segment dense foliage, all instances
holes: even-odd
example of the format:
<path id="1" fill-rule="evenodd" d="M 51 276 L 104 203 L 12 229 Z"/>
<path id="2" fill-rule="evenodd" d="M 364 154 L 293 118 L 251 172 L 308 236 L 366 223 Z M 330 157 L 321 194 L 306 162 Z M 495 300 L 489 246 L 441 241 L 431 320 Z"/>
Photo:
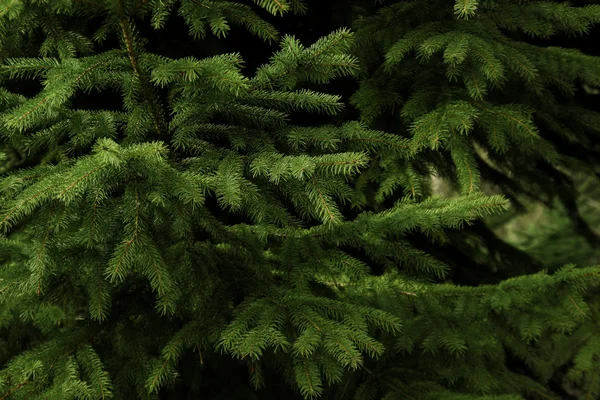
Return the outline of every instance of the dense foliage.
<path id="1" fill-rule="evenodd" d="M 598 200 L 600 115 L 581 89 L 600 87 L 600 58 L 575 48 L 543 44 L 552 37 L 587 34 L 600 19 L 600 6 L 531 0 L 334 1 L 329 4 L 296 0 L 0 0 L 0 399 L 251 399 L 268 398 L 485 400 L 558 399 L 569 392 L 590 399 L 600 397 L 599 266 L 572 264 L 591 261 L 599 243 L 593 223 L 582 211 Z M 525 210 L 534 202 L 556 207 L 555 225 L 508 244 L 495 230 L 509 210 Z M 559 257 L 546 252 L 558 227 L 575 239 Z M 456 196 L 436 196 L 432 187 L 432 174 L 457 190 Z"/>

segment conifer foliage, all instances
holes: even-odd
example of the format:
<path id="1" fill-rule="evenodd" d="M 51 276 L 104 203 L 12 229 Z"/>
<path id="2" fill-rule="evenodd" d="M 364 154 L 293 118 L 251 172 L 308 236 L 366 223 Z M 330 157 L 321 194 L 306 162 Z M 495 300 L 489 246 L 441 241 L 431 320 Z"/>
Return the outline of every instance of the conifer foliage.
<path id="1" fill-rule="evenodd" d="M 534 171 L 536 157 L 556 168 L 594 168 L 590 159 L 569 159 L 544 136 L 533 114 L 544 120 L 552 131 L 588 145 L 588 156 L 597 149 L 597 113 L 554 101 L 556 89 L 569 96 L 576 80 L 599 86 L 598 59 L 560 48 L 542 49 L 502 37 L 499 28 L 543 36 L 558 30 L 581 33 L 600 18 L 600 7 L 575 8 L 560 2 L 520 1 L 397 1 L 357 20 L 355 31 L 342 27 L 310 44 L 279 33 L 269 20 L 307 12 L 302 0 L 221 1 L 217 0 L 0 0 L 0 390 L 0 399 L 156 399 L 195 398 L 244 399 L 272 398 L 377 399 L 493 399 L 558 398 L 546 385 L 558 368 L 569 367 L 565 377 L 592 399 L 600 396 L 600 343 L 597 334 L 598 299 L 591 296 L 600 283 L 600 268 L 568 265 L 555 272 L 521 273 L 495 284 L 460 286 L 450 280 L 451 267 L 414 245 L 413 233 L 423 234 L 434 243 L 448 243 L 449 232 L 510 207 L 506 197 L 485 195 L 479 190 L 481 174 L 474 143 L 487 149 L 493 162 Z M 173 19 L 186 25 L 190 48 L 211 35 L 225 41 L 231 29 L 244 29 L 266 42 L 277 41 L 280 48 L 254 72 L 247 73 L 241 53 L 169 58 L 154 50 L 148 32 L 165 30 Z M 361 85 L 351 102 L 361 111 L 361 120 L 330 124 L 313 123 L 307 115 L 335 116 L 345 107 L 340 95 L 315 90 L 343 77 L 357 77 Z M 452 199 L 431 196 L 427 173 L 433 171 L 457 181 L 463 195 Z M 399 106 L 407 131 L 376 130 L 376 121 L 386 109 Z M 81 94 L 102 99 L 106 93 L 118 94 L 119 102 L 98 101 L 94 108 L 76 107 Z M 511 357 L 526 365 L 520 372 L 510 366 Z M 412 88 L 405 100 L 400 89 Z"/>

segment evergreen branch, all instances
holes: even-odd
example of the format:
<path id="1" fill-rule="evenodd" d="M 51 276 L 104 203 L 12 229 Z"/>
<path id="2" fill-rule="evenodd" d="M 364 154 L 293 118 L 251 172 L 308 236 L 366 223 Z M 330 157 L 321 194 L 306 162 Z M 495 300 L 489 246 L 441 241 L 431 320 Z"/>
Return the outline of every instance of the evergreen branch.
<path id="1" fill-rule="evenodd" d="M 13 2 L 12 4 L 9 2 L 7 7 L 3 8 L 5 9 L 0 9 L 0 17 L 2 14 L 6 14 L 14 4 Z M 0 400 L 4 400 L 2 399 L 4 398 L 0 399 Z"/>
<path id="2" fill-rule="evenodd" d="M 96 63 L 87 68 L 86 70 L 81 73 L 76 77 L 74 82 L 77 83 L 86 75 L 90 73 L 90 72 L 104 64 L 108 63 L 119 56 L 119 55 L 114 53 L 110 55 L 105 59 L 100 61 Z"/>
<path id="3" fill-rule="evenodd" d="M 473 178 L 473 171 L 471 170 L 471 166 L 466 161 L 465 166 L 469 172 L 469 189 L 467 192 L 467 194 L 469 194 L 473 193 L 473 186 L 475 183 L 474 179 Z"/>
<path id="4" fill-rule="evenodd" d="M 308 369 L 308 365 L 306 361 L 304 359 L 303 361 L 304 371 L 308 385 L 309 385 L 309 389 L 311 393 L 314 392 L 314 391 L 310 375 L 310 371 Z"/>
<path id="5" fill-rule="evenodd" d="M 568 297 L 569 299 L 575 307 L 582 315 L 587 316 L 581 309 L 570 295 Z"/>
<path id="6" fill-rule="evenodd" d="M 130 248 L 134 241 L 133 237 L 132 239 L 129 240 L 124 242 L 125 246 L 126 246 L 114 269 L 112 274 L 113 276 L 117 276 L 119 275 L 119 271 L 128 252 L 129 252 Z"/>
<path id="7" fill-rule="evenodd" d="M 42 177 L 42 175 L 38 174 L 33 175 L 25 176 L 19 179 L 25 180 L 34 179 Z"/>
<path id="8" fill-rule="evenodd" d="M 344 67 L 344 68 L 349 70 L 354 69 L 357 67 L 357 63 L 354 61 L 350 61 L 352 62 L 341 63 L 343 62 L 333 63 L 322 63 L 318 64 L 321 66 L 330 67 Z"/>
<path id="9" fill-rule="evenodd" d="M 498 65 L 488 58 L 484 56 L 481 52 L 477 51 L 473 45 L 469 49 L 483 60 L 486 62 L 487 66 L 493 70 L 495 78 L 491 77 L 490 74 L 487 74 L 490 79 L 494 81 L 498 80 L 497 76 L 498 77 L 502 75 L 500 70 L 495 66 Z M 501 64 L 497 64 L 500 65 L 501 67 Z"/>
<path id="10" fill-rule="evenodd" d="M 499 207 L 506 208 L 506 203 L 505 201 L 499 200 L 498 202 L 494 203 L 487 203 L 477 206 L 475 206 L 471 209 L 475 210 L 477 209 L 494 208 L 498 209 Z"/>
<path id="11" fill-rule="evenodd" d="M 379 349 L 371 344 L 363 341 L 362 344 L 367 347 L 371 349 L 372 354 L 379 354 L 381 353 L 381 349 Z M 346 335 L 352 340 L 355 342 L 358 342 L 362 340 L 358 337 L 354 335 L 350 334 Z"/>
<path id="12" fill-rule="evenodd" d="M 93 230 L 95 222 L 95 219 L 97 211 L 97 206 L 98 198 L 100 193 L 99 190 L 96 194 L 96 197 L 93 204 L 93 210 L 92 217 L 90 225 L 89 244 L 91 246 L 93 242 L 93 237 L 92 239 L 93 234 Z"/>
<path id="13" fill-rule="evenodd" d="M 491 109 L 484 106 L 480 103 L 469 100 L 466 100 L 473 106 L 490 113 L 496 115 L 507 118 L 523 128 L 529 133 L 532 138 L 537 138 L 539 135 L 534 131 L 525 123 L 517 118 L 505 113 L 494 111 Z"/>
<path id="14" fill-rule="evenodd" d="M 538 72 L 535 66 L 529 66 L 524 63 L 517 57 L 511 57 L 509 62 L 517 64 L 521 68 L 518 70 L 524 72 L 527 76 L 529 80 L 533 80 L 537 75 Z"/>
<path id="15" fill-rule="evenodd" d="M 278 14 L 283 15 L 284 12 L 288 11 L 289 7 L 285 1 L 277 0 L 252 0 L 261 7 L 265 8 L 269 12 L 274 15 Z"/>
<path id="16" fill-rule="evenodd" d="M 162 371 L 163 371 L 170 361 L 169 359 L 166 359 L 160 368 L 157 373 L 153 374 L 155 375 L 154 379 L 150 382 L 149 388 L 151 392 L 157 390 L 157 383 L 159 379 L 160 378 L 161 378 Z"/>
<path id="17" fill-rule="evenodd" d="M 79 363 L 82 365 L 88 376 L 97 380 L 100 391 L 100 396 L 103 400 L 108 397 L 112 397 L 111 388 L 111 384 L 109 376 L 104 370 L 102 362 L 99 356 L 90 344 L 84 344 L 77 354 Z"/>
<path id="18" fill-rule="evenodd" d="M 119 277 L 119 272 L 123 264 L 126 257 L 131 249 L 131 246 L 135 243 L 138 238 L 139 234 L 139 197 L 137 188 L 135 189 L 136 199 L 136 204 L 134 222 L 134 226 L 135 226 L 132 238 L 129 240 L 122 242 L 125 246 L 122 253 L 119 258 L 114 267 L 111 274 L 113 278 L 115 277 Z"/>
<path id="19" fill-rule="evenodd" d="M 316 163 L 316 166 L 323 167 L 327 166 L 342 165 L 360 165 L 364 164 L 364 161 L 359 159 L 359 160 L 344 161 L 332 162 L 327 163 L 321 162 Z"/>
<path id="20" fill-rule="evenodd" d="M 283 39 L 282 44 L 282 50 L 276 55 L 281 57 L 284 53 L 283 49 L 287 50 L 292 54 L 294 63 L 294 68 L 298 68 L 300 64 L 308 66 L 312 64 L 317 58 L 325 52 L 330 50 L 341 43 L 344 40 L 351 38 L 354 35 L 346 29 L 342 28 L 319 40 L 308 49 L 304 49 L 300 43 L 293 37 L 288 36 Z M 283 71 L 276 74 L 272 75 L 266 70 L 262 72 L 269 76 L 269 80 L 257 84 L 256 86 L 249 89 L 248 94 L 258 89 L 271 86 L 272 82 L 284 77 L 294 72 L 297 72 L 288 67 L 288 63 L 284 63 Z M 352 69 L 356 68 L 354 61 L 341 63 L 328 63 L 332 66 L 337 65 L 346 67 L 346 69 Z M 319 49 L 318 45 L 330 38 L 337 36 L 337 38 L 313 53 L 311 53 L 311 49 Z M 300 55 L 295 52 L 294 45 L 298 46 L 298 50 L 302 52 L 302 56 L 309 58 L 305 63 Z M 285 43 L 289 45 L 287 48 L 284 48 Z M 342 75 L 348 75 L 347 70 Z"/>
<path id="21" fill-rule="evenodd" d="M 13 286 L 18 283 L 16 282 L 18 281 L 13 281 L 8 285 L 0 289 L 0 294 L 4 294 L 6 292 Z"/>
<path id="22" fill-rule="evenodd" d="M 130 24 L 126 16 L 124 6 L 124 0 L 118 0 L 120 19 L 119 17 L 120 24 L 130 61 L 135 73 L 138 77 L 145 97 L 150 106 L 152 111 L 153 121 L 158 135 L 162 135 L 162 127 L 164 125 L 156 104 L 148 86 L 148 82 L 140 67 L 134 47 Z"/>
<path id="23" fill-rule="evenodd" d="M 98 293 L 98 297 L 101 301 L 98 301 L 98 308 L 97 312 L 98 312 L 97 316 L 102 316 L 104 307 L 103 306 L 103 295 L 102 297 L 104 283 L 104 279 L 100 275 L 98 280 L 99 282 L 98 288 L 99 287 Z"/>
<path id="24" fill-rule="evenodd" d="M 4 225 L 12 215 L 28 202 L 34 199 L 50 189 L 55 188 L 53 187 L 57 185 L 51 185 L 28 198 L 24 200 L 18 205 L 9 211 L 9 212 L 4 219 L 0 222 L 0 226 Z"/>
<path id="25" fill-rule="evenodd" d="M 101 376 L 97 376 L 96 378 L 97 378 L 101 393 L 101 399 L 104 400 L 106 399 L 104 386 L 102 381 Z M 109 397 L 110 396 L 110 392 L 108 392 Z"/>
<path id="26" fill-rule="evenodd" d="M 62 197 L 65 193 L 69 191 L 74 187 L 80 182 L 85 179 L 92 174 L 98 171 L 99 170 L 104 168 L 104 166 L 100 166 L 88 172 L 76 180 L 69 186 L 57 195 L 58 198 Z"/>
<path id="27" fill-rule="evenodd" d="M 304 316 L 313 326 L 317 331 L 322 332 L 322 329 L 305 314 L 306 313 L 301 312 L 300 314 Z"/>
<path id="28" fill-rule="evenodd" d="M 465 168 L 466 168 L 468 175 L 468 188 L 465 194 L 473 194 L 475 187 L 479 182 L 479 176 L 478 171 L 473 172 L 473 168 L 476 168 L 476 161 L 473 156 L 472 150 L 470 145 L 465 138 L 456 135 L 454 127 L 452 127 L 451 131 L 453 135 L 453 139 L 451 151 L 452 156 L 459 172 Z M 464 183 L 463 174 L 459 174 L 459 181 L 463 190 L 464 190 Z"/>
<path id="29" fill-rule="evenodd" d="M 7 394 L 0 398 L 0 400 L 8 400 L 10 396 L 11 396 L 18 390 L 29 383 L 29 380 L 25 380 L 9 390 L 7 393 Z"/>
<path id="30" fill-rule="evenodd" d="M 201 7 L 208 9 L 210 9 L 210 7 L 202 3 L 197 0 L 190 0 L 195 4 L 196 4 Z"/>
<path id="31" fill-rule="evenodd" d="M 483 95 L 485 92 L 485 90 L 481 88 L 480 87 L 476 78 L 474 77 L 476 76 L 470 76 L 469 79 L 473 84 L 474 85 L 478 100 L 479 99 L 483 99 Z"/>
<path id="32" fill-rule="evenodd" d="M 456 0 L 454 7 L 455 14 L 462 18 L 469 19 L 467 18 L 474 15 L 478 7 L 479 0 Z"/>
<path id="33" fill-rule="evenodd" d="M 57 233 L 59 231 L 60 225 L 62 221 L 66 218 L 67 214 L 67 210 L 66 207 L 63 211 L 63 212 L 54 225 L 54 229 Z"/>
<path id="34" fill-rule="evenodd" d="M 336 339 L 334 338 L 336 337 L 331 337 L 331 338 L 335 344 L 336 343 L 338 346 L 340 348 L 345 352 L 350 359 L 355 358 L 349 363 L 352 367 L 357 368 L 360 363 L 360 358 L 358 357 L 352 357 L 352 352 L 340 341 Z"/>
<path id="35" fill-rule="evenodd" d="M 346 140 L 362 141 L 366 141 L 384 144 L 391 147 L 397 147 L 403 149 L 410 149 L 411 146 L 409 145 L 400 144 L 380 139 L 352 137 L 353 138 L 349 138 Z"/>
<path id="36" fill-rule="evenodd" d="M 11 59 L 6 60 L 7 64 L 0 67 L 4 73 L 4 71 L 10 73 L 10 77 L 15 77 L 15 74 L 18 78 L 20 70 L 28 71 L 32 69 L 32 65 L 10 65 L 13 63 L 31 61 L 28 59 L 21 58 L 17 60 Z M 57 66 L 55 65 L 36 65 L 35 68 L 41 71 L 46 71 L 51 70 Z M 41 59 L 44 61 L 46 59 Z"/>
<path id="37" fill-rule="evenodd" d="M 42 106 L 44 104 L 49 100 L 49 97 L 45 97 L 39 102 L 30 110 L 16 119 L 15 124 L 18 124 L 20 121 L 28 116 L 38 108 Z"/>
<path id="38" fill-rule="evenodd" d="M 136 197 L 136 206 L 135 225 L 135 229 L 134 238 L 137 238 L 139 235 L 139 195 L 137 187 L 135 191 Z"/>
<path id="39" fill-rule="evenodd" d="M 429 122 L 430 119 L 439 117 L 438 116 L 438 115 L 435 111 L 427 114 L 428 115 L 424 118 L 421 118 L 419 119 L 420 121 L 412 127 L 413 132 L 417 132 L 425 123 Z"/>
<path id="40" fill-rule="evenodd" d="M 312 58 L 316 58 L 325 52 L 333 48 L 344 40 L 348 39 L 352 37 L 352 34 L 348 31 L 341 29 L 340 32 L 338 39 L 334 41 L 327 46 L 323 47 L 320 51 L 318 51 L 312 55 L 314 57 Z"/>
<path id="41" fill-rule="evenodd" d="M 200 365 L 204 365 L 204 361 L 201 350 L 197 344 L 196 344 L 194 348 L 194 349 L 198 351 L 199 355 L 199 359 Z"/>
<path id="42" fill-rule="evenodd" d="M 41 258 L 42 254 L 45 250 L 47 241 L 49 237 L 51 228 L 50 224 L 48 224 L 48 228 L 46 231 L 45 237 L 41 245 L 39 250 L 36 254 L 38 261 L 41 261 Z M 37 290 L 36 292 L 39 297 L 41 295 L 41 292 L 42 274 L 39 275 L 37 286 Z"/>
<path id="43" fill-rule="evenodd" d="M 161 293 L 167 293 L 167 287 L 166 287 L 161 275 L 160 270 L 154 260 L 152 260 L 152 264 L 154 268 L 154 270 L 157 276 L 157 280 L 159 283 L 159 287 L 158 292 Z"/>
<path id="44" fill-rule="evenodd" d="M 322 202 L 326 210 L 329 215 L 329 220 L 331 221 L 335 220 L 335 216 L 332 213 L 327 202 L 324 198 L 323 194 L 318 184 L 314 175 L 313 174 L 312 179 L 312 180 L 318 192 Z M 304 167 L 302 170 L 304 171 Z"/>

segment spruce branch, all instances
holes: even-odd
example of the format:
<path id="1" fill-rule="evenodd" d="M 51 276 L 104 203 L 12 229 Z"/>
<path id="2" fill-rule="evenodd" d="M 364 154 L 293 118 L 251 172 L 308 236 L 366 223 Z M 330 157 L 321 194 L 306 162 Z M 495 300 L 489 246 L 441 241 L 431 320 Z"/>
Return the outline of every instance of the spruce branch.
<path id="1" fill-rule="evenodd" d="M 334 215 L 331 211 L 328 203 L 325 198 L 324 199 L 323 193 L 319 187 L 318 183 L 314 174 L 311 178 L 313 183 L 319 194 L 319 197 L 324 207 L 327 214 L 329 223 L 333 223 L 336 219 Z M 304 173 L 304 168 L 302 170 Z"/>
<path id="2" fill-rule="evenodd" d="M 67 200 L 64 198 L 65 194 L 74 188 L 81 182 L 88 178 L 88 177 L 105 168 L 105 166 L 100 166 L 89 171 L 74 181 L 68 186 L 60 192 L 57 196 L 58 199 Z M 68 205 L 68 200 L 64 202 Z"/>
<path id="3" fill-rule="evenodd" d="M 50 235 L 51 228 L 51 224 L 49 223 L 48 222 L 48 227 L 45 234 L 44 238 L 41 244 L 39 249 L 36 254 L 36 258 L 35 263 L 42 263 L 41 257 L 45 253 L 46 247 L 47 242 Z M 43 276 L 43 271 L 39 271 L 42 272 L 38 274 L 36 294 L 39 296 L 41 295 L 41 288 Z"/>
<path id="4" fill-rule="evenodd" d="M 93 204 L 93 208 L 91 221 L 89 231 L 89 237 L 88 246 L 92 247 L 93 243 L 93 234 L 97 211 L 98 201 L 100 195 L 100 191 L 97 191 Z"/>
<path id="5" fill-rule="evenodd" d="M 6 286 L 0 288 L 0 294 L 5 294 L 3 293 L 8 292 L 9 289 L 18 283 L 19 282 L 15 280 Z"/>
<path id="6" fill-rule="evenodd" d="M 0 397 L 0 400 L 8 400 L 13 394 L 24 386 L 30 383 L 29 380 L 26 380 L 18 384 L 9 390 L 4 396 Z"/>
<path id="7" fill-rule="evenodd" d="M 18 125 L 21 121 L 37 110 L 40 107 L 50 100 L 49 97 L 43 97 L 39 102 L 34 105 L 31 109 L 19 117 L 18 117 L 14 123 L 14 125 Z"/>
<path id="8" fill-rule="evenodd" d="M 9 228 L 7 224 L 12 215 L 23 208 L 26 204 L 32 201 L 43 194 L 54 188 L 57 185 L 50 185 L 29 197 L 25 199 L 20 203 L 9 211 L 5 217 L 0 223 L 0 227 L 4 227 L 3 234 L 7 232 Z"/>
<path id="9" fill-rule="evenodd" d="M 454 10 L 455 14 L 460 18 L 468 19 L 470 17 L 474 16 L 478 8 L 479 0 L 455 0 Z"/>
<path id="10" fill-rule="evenodd" d="M 109 56 L 102 60 L 101 60 L 87 68 L 86 70 L 81 73 L 75 78 L 74 83 L 76 84 L 83 78 L 94 70 L 101 66 L 108 64 L 116 58 L 120 56 L 120 55 L 115 52 L 116 53 L 109 54 Z"/>
<path id="11" fill-rule="evenodd" d="M 265 9 L 270 13 L 274 15 L 282 15 L 290 9 L 290 5 L 288 4 L 287 0 L 253 0 L 256 4 Z"/>
<path id="12" fill-rule="evenodd" d="M 124 0 L 118 0 L 119 12 L 119 21 L 130 61 L 134 71 L 134 76 L 138 77 L 144 96 L 152 111 L 154 126 L 158 135 L 163 135 L 164 137 L 163 127 L 166 126 L 163 120 L 154 96 L 149 85 L 149 81 L 141 69 L 134 46 L 133 37 L 131 30 L 131 25 L 126 15 L 125 11 Z"/>

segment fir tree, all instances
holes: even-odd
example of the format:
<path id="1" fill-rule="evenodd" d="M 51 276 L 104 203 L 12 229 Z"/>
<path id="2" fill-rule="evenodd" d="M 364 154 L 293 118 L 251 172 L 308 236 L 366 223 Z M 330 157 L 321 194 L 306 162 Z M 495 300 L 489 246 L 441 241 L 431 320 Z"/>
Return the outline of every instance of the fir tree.
<path id="1" fill-rule="evenodd" d="M 281 37 L 264 12 L 278 17 L 307 11 L 301 0 L 256 0 L 252 3 L 201 0 L 5 0 L 0 3 L 0 116 L 3 165 L 0 186 L 0 399 L 126 399 L 209 398 L 242 399 L 279 397 L 358 399 L 512 399 L 555 396 L 544 386 L 556 369 L 573 362 L 567 377 L 592 398 L 599 395 L 597 321 L 598 300 L 589 296 L 599 282 L 600 268 L 566 266 L 553 273 L 509 270 L 510 279 L 464 287 L 451 281 L 452 267 L 414 245 L 415 232 L 440 245 L 450 242 L 453 231 L 510 205 L 504 197 L 480 193 L 480 169 L 472 140 L 494 137 L 492 147 L 505 155 L 493 161 L 535 171 L 530 159 L 506 147 L 510 143 L 553 166 L 590 167 L 564 157 L 540 132 L 531 114 L 556 108 L 556 124 L 565 119 L 579 126 L 579 136 L 593 128 L 594 112 L 552 103 L 550 83 L 569 88 L 569 79 L 579 78 L 595 86 L 595 59 L 561 49 L 503 48 L 495 26 L 510 29 L 533 25 L 533 33 L 550 33 L 546 17 L 560 29 L 581 32 L 600 15 L 596 8 L 581 10 L 556 3 L 459 1 L 454 5 L 401 1 L 360 22 L 355 32 L 341 28 L 310 44 L 291 36 Z M 211 35 L 222 38 L 237 25 L 264 40 L 279 41 L 279 50 L 253 73 L 245 73 L 241 53 L 171 58 L 152 51 L 151 30 L 165 30 L 175 14 L 188 30 L 190 48 Z M 312 89 L 348 75 L 358 77 L 363 85 L 352 100 L 362 112 L 362 120 L 331 124 L 310 123 L 298 115 L 337 115 L 344 105 L 340 96 Z M 401 102 L 397 91 L 407 81 L 415 83 L 413 96 L 400 107 L 412 135 L 369 125 L 390 102 Z M 458 199 L 429 196 L 427 171 L 450 171 L 463 193 Z M 527 81 L 528 97 L 514 105 L 500 101 L 516 94 L 500 85 L 507 78 Z M 372 78 L 365 40 L 386 56 Z M 535 375 L 509 370 L 508 357 L 520 357 Z M 582 62 L 578 68 L 545 62 L 543 57 L 571 57 Z M 94 91 L 96 108 L 78 107 L 78 96 Z M 442 85 L 446 65 L 449 76 L 463 80 Z M 109 104 L 109 93 L 119 93 L 119 104 Z M 39 81 L 41 86 L 23 86 L 23 80 Z M 419 45 L 418 59 L 405 56 Z M 434 58 L 445 48 L 446 62 Z M 538 14 L 524 18 L 524 8 Z M 395 199 L 397 186 L 406 194 Z"/>

